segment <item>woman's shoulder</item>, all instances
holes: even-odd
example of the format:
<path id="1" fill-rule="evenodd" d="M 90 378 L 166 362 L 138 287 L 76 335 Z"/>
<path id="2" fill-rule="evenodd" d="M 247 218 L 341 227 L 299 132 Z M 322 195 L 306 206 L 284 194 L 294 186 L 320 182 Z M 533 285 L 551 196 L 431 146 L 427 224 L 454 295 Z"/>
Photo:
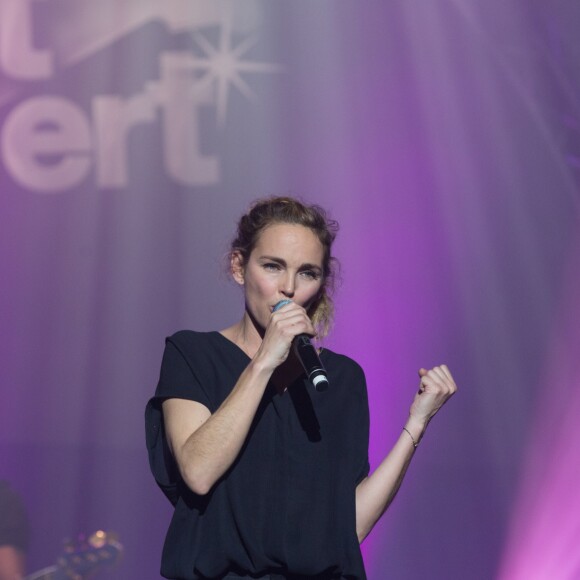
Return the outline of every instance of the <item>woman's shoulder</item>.
<path id="1" fill-rule="evenodd" d="M 337 401 L 347 402 L 347 404 L 354 404 L 367 399 L 367 386 L 365 374 L 360 364 L 349 356 L 335 352 L 329 349 L 323 348 L 320 354 L 321 361 L 326 368 L 329 381 L 330 384 L 337 394 L 342 393 L 343 397 L 337 397 Z"/>
<path id="2" fill-rule="evenodd" d="M 211 359 L 240 352 L 242 352 L 235 344 L 218 331 L 206 331 L 180 330 L 171 335 L 166 338 L 166 350 L 168 346 L 179 351 L 186 358 L 192 357 L 199 361 L 200 360 Z"/>
<path id="3" fill-rule="evenodd" d="M 210 342 L 215 341 L 216 337 L 219 333 L 215 331 L 198 331 L 185 329 L 174 332 L 172 335 L 166 337 L 166 343 L 172 343 L 176 346 L 184 346 L 199 345 Z"/>
<path id="4" fill-rule="evenodd" d="M 349 372 L 361 375 L 364 377 L 364 372 L 360 364 L 349 356 L 338 353 L 325 347 L 320 350 L 320 356 L 323 364 L 328 363 L 328 367 L 333 367 L 337 369 L 341 372 Z"/>

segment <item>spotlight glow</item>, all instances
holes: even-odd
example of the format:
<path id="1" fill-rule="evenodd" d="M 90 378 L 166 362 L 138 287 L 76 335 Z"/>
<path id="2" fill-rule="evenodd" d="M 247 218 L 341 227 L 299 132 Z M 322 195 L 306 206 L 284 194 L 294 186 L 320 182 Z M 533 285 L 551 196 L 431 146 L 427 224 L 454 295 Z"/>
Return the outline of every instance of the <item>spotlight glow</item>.
<path id="1" fill-rule="evenodd" d="M 577 260 L 580 243 L 579 239 L 575 251 L 571 252 L 573 267 L 552 342 L 552 351 L 543 377 L 544 395 L 539 400 L 537 417 L 530 440 L 521 480 L 519 496 L 514 509 L 505 552 L 497 580 L 577 580 L 580 576 L 580 498 L 578 491 L 580 479 L 580 430 L 578 420 L 580 413 L 580 387 L 578 375 L 578 355 L 580 351 L 580 265 Z"/>

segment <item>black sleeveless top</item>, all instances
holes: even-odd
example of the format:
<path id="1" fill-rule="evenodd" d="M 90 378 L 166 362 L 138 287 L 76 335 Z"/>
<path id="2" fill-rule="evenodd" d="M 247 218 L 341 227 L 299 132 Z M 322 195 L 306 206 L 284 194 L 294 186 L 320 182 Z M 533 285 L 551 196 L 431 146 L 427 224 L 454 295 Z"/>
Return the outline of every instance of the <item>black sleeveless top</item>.
<path id="1" fill-rule="evenodd" d="M 355 487 L 369 472 L 368 453 L 369 416 L 365 379 L 361 367 L 349 358 L 325 349 L 320 358 L 327 369 L 330 386 L 325 392 L 316 392 L 304 377 L 297 380 L 282 394 L 278 394 L 272 384 L 268 385 L 242 450 L 232 466 L 207 495 L 199 496 L 191 491 L 181 479 L 165 439 L 161 403 L 169 397 L 198 401 L 214 413 L 230 392 L 250 360 L 242 350 L 218 332 L 202 333 L 182 330 L 167 339 L 158 386 L 146 409 L 146 433 L 150 464 L 155 479 L 175 508 L 163 551 L 161 573 L 165 578 L 184 579 L 219 578 L 228 572 L 258 576 L 269 573 L 304 575 L 309 578 L 366 579 L 355 527 Z"/>

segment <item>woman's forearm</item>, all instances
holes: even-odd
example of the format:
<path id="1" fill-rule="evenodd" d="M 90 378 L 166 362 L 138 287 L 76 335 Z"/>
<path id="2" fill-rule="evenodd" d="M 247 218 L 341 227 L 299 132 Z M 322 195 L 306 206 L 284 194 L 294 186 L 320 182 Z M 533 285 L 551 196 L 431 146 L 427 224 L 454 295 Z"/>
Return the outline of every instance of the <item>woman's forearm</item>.
<path id="1" fill-rule="evenodd" d="M 363 480 L 356 488 L 356 529 L 359 542 L 363 541 L 391 503 L 400 487 L 415 450 L 415 444 L 422 438 L 426 425 L 410 417 L 405 426 L 408 431 L 403 430 L 397 441 L 389 453 L 383 460 L 373 474 Z"/>
<path id="2" fill-rule="evenodd" d="M 175 399 L 164 402 L 164 415 L 171 448 L 183 478 L 187 485 L 196 493 L 202 495 L 206 494 L 235 461 L 245 441 L 272 372 L 253 360 L 244 371 L 230 394 L 216 411 L 211 416 L 205 407 L 205 417 L 197 411 L 190 412 L 187 406 L 190 402 Z"/>

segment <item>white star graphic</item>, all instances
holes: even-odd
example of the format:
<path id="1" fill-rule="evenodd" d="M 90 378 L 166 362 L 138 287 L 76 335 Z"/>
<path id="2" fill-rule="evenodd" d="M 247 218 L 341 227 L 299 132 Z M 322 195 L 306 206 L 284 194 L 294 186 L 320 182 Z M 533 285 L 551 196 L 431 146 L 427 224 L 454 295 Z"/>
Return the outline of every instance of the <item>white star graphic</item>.
<path id="1" fill-rule="evenodd" d="M 215 83 L 217 90 L 217 124 L 221 129 L 225 124 L 230 86 L 235 86 L 248 100 L 253 101 L 255 96 L 252 90 L 242 77 L 240 73 L 272 73 L 279 72 L 284 68 L 277 64 L 253 61 L 242 58 L 246 52 L 256 44 L 257 40 L 256 35 L 252 35 L 243 40 L 235 46 L 232 46 L 232 11 L 225 12 L 221 28 L 219 47 L 214 47 L 201 33 L 194 33 L 193 38 L 206 57 L 201 59 L 197 58 L 193 59 L 192 68 L 206 72 L 196 82 L 197 88 L 201 90 L 211 84 Z"/>

